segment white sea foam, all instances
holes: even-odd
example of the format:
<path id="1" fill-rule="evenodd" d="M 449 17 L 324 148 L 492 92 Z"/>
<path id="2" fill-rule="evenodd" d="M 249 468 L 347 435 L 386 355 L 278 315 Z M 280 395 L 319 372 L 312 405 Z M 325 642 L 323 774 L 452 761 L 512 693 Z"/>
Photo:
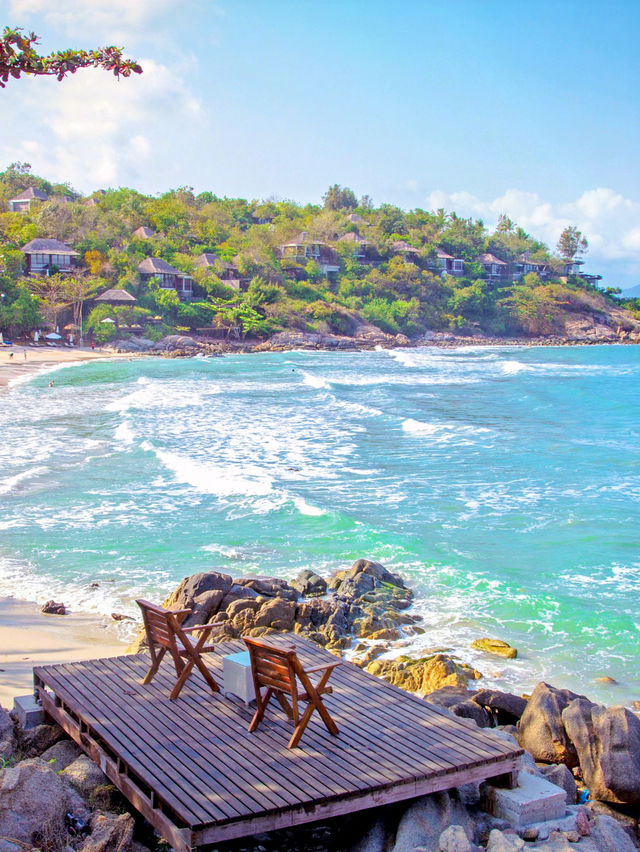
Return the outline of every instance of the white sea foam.
<path id="1" fill-rule="evenodd" d="M 220 466 L 212 463 L 200 461 L 178 453 L 155 449 L 150 445 L 159 461 L 172 471 L 177 480 L 193 487 L 201 493 L 215 494 L 221 497 L 227 497 L 240 495 L 251 496 L 265 496 L 272 490 L 272 480 L 263 469 L 255 465 L 234 465 Z"/>
<path id="2" fill-rule="evenodd" d="M 331 388 L 331 384 L 326 378 L 309 373 L 303 370 L 301 371 L 304 378 L 303 380 L 304 384 L 316 389 L 327 389 Z"/>
<path id="3" fill-rule="evenodd" d="M 49 472 L 49 468 L 45 466 L 38 466 L 6 478 L 0 481 L 0 494 L 4 495 L 12 493 L 18 490 L 19 486 L 27 481 L 43 474 Z"/>
<path id="4" fill-rule="evenodd" d="M 309 516 L 321 516 L 326 514 L 326 510 L 309 504 L 303 497 L 295 496 L 291 499 L 294 505 L 301 514 Z"/>
<path id="5" fill-rule="evenodd" d="M 530 366 L 517 361 L 512 361 L 503 361 L 499 366 L 504 375 L 516 375 L 522 372 L 528 372 L 532 370 Z"/>
<path id="6" fill-rule="evenodd" d="M 484 427 L 477 427 L 467 424 L 445 423 L 429 423 L 409 418 L 402 422 L 402 429 L 411 435 L 430 437 L 437 443 L 464 440 L 468 442 L 472 436 L 491 434 L 491 430 Z"/>
<path id="7" fill-rule="evenodd" d="M 134 443 L 135 434 L 132 428 L 131 421 L 125 420 L 116 427 L 114 432 L 114 436 L 121 444 L 128 446 Z"/>
<path id="8" fill-rule="evenodd" d="M 104 409 L 109 412 L 125 413 L 130 410 L 169 409 L 187 407 L 191 408 L 200 407 L 204 404 L 203 396 L 199 392 L 186 388 L 174 386 L 161 382 L 151 381 L 144 377 L 140 377 L 136 383 L 141 387 L 110 403 Z M 207 395 L 221 393 L 220 388 L 215 385 L 208 385 L 206 391 Z"/>

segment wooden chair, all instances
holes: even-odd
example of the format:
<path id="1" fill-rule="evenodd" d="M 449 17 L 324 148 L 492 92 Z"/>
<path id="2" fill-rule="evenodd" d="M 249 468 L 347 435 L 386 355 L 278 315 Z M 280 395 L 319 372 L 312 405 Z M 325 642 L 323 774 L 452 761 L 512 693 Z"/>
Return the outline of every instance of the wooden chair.
<path id="1" fill-rule="evenodd" d="M 257 705 L 257 709 L 250 724 L 249 732 L 255 731 L 264 716 L 269 701 L 273 695 L 296 727 L 288 744 L 289 750 L 297 746 L 314 710 L 318 711 L 328 731 L 333 735 L 338 735 L 338 728 L 322 701 L 321 696 L 332 692 L 332 688 L 326 685 L 333 669 L 342 663 L 336 661 L 304 670 L 296 654 L 295 646 L 281 647 L 253 638 L 243 637 L 249 651 Z M 324 672 L 315 685 L 310 682 L 309 673 Z M 306 702 L 307 706 L 301 716 L 299 712 L 299 702 Z M 300 692 L 298 688 L 299 681 L 304 691 Z M 265 693 L 261 692 L 262 687 L 266 688 Z"/>
<path id="2" fill-rule="evenodd" d="M 165 654 L 168 650 L 172 657 L 178 678 L 170 694 L 170 700 L 176 699 L 195 665 L 213 692 L 219 691 L 219 687 L 199 655 L 205 652 L 213 650 L 215 646 L 204 646 L 212 631 L 219 626 L 212 624 L 194 626 L 187 628 L 181 628 L 182 621 L 191 613 L 191 609 L 175 610 L 168 610 L 139 598 L 136 602 L 141 607 L 152 663 L 142 683 L 147 684 L 153 679 Z M 188 634 L 201 631 L 197 644 L 193 644 Z"/>

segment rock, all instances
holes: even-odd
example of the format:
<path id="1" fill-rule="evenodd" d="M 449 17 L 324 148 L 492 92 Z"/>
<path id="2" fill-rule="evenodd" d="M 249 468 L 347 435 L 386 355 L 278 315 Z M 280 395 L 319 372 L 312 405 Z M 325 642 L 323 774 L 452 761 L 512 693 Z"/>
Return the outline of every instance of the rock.
<path id="1" fill-rule="evenodd" d="M 490 831 L 488 843 L 486 848 L 486 852 L 518 852 L 525 847 L 525 841 L 516 834 L 510 834 L 504 833 L 497 829 L 494 829 Z"/>
<path id="2" fill-rule="evenodd" d="M 27 731 L 20 729 L 19 734 L 19 747 L 21 752 L 30 758 L 40 756 L 48 749 L 57 742 L 66 736 L 62 728 L 55 724 L 41 724 Z"/>
<path id="3" fill-rule="evenodd" d="M 472 648 L 510 659 L 517 657 L 517 650 L 504 641 L 498 639 L 482 638 L 473 641 L 471 645 Z"/>
<path id="4" fill-rule="evenodd" d="M 95 813 L 91 819 L 91 834 L 80 848 L 79 852 L 129 852 L 132 848 L 132 841 L 134 826 L 133 817 L 127 813 L 118 815 L 107 813 Z"/>
<path id="5" fill-rule="evenodd" d="M 473 694 L 472 698 L 477 703 L 493 712 L 494 717 L 498 725 L 512 724 L 516 724 L 519 720 L 524 712 L 527 702 L 524 698 L 513 694 L 489 689 L 484 689 Z"/>
<path id="6" fill-rule="evenodd" d="M 0 771 L 0 837 L 13 839 L 21 843 L 55 852 L 65 849 L 67 844 L 64 820 L 66 801 L 63 782 L 57 774 L 40 759 L 36 758 L 23 761 L 15 766 Z"/>
<path id="7" fill-rule="evenodd" d="M 439 839 L 438 852 L 472 852 L 472 847 L 468 837 L 461 825 L 451 825 L 440 835 Z"/>
<path id="8" fill-rule="evenodd" d="M 62 771 L 61 776 L 68 780 L 84 799 L 93 807 L 109 807 L 116 793 L 116 789 L 110 782 L 107 777 L 102 771 L 88 756 L 81 754 Z"/>
<path id="9" fill-rule="evenodd" d="M 8 759 L 12 758 L 15 753 L 17 746 L 14 723 L 9 711 L 5 710 L 0 705 L 0 758 Z"/>
<path id="10" fill-rule="evenodd" d="M 576 830 L 580 836 L 585 837 L 590 836 L 591 830 L 590 823 L 586 811 L 580 808 L 576 816 Z"/>
<path id="11" fill-rule="evenodd" d="M 465 807 L 456 799 L 449 796 L 448 792 L 440 792 L 413 800 L 400 819 L 392 852 L 406 852 L 419 848 L 423 848 L 437 852 L 441 835 L 451 825 L 459 826 L 468 837 L 474 835 L 474 825 L 472 817 Z"/>
<path id="12" fill-rule="evenodd" d="M 431 657 L 414 659 L 402 656 L 392 660 L 377 660 L 369 664 L 366 670 L 373 674 L 386 680 L 395 685 L 408 691 L 425 695 L 445 686 L 466 687 L 469 678 L 481 677 L 480 673 L 468 666 L 456 662 L 451 658 L 440 653 Z"/>
<path id="13" fill-rule="evenodd" d="M 430 693 L 425 700 L 444 709 L 448 709 L 455 705 L 465 701 L 471 698 L 473 693 L 465 687 L 445 686 Z"/>
<path id="14" fill-rule="evenodd" d="M 275 598 L 263 604 L 255 614 L 254 621 L 254 627 L 270 627 L 276 630 L 283 631 L 289 631 L 293 630 L 294 621 L 296 613 L 296 605 L 291 601 L 279 598 Z"/>
<path id="15" fill-rule="evenodd" d="M 327 593 L 327 584 L 324 579 L 314 572 L 308 569 L 303 569 L 291 583 L 290 585 L 304 596 L 309 597 L 320 596 Z"/>
<path id="16" fill-rule="evenodd" d="M 65 615 L 67 614 L 67 610 L 63 602 L 57 603 L 52 600 L 48 600 L 41 608 L 41 612 L 46 614 Z"/>
<path id="17" fill-rule="evenodd" d="M 351 848 L 348 852 L 386 852 L 387 846 L 388 832 L 384 820 L 379 818 L 366 830 L 362 836 Z"/>
<path id="18" fill-rule="evenodd" d="M 566 791 L 567 795 L 567 804 L 572 805 L 576 803 L 577 799 L 577 788 L 573 774 L 564 764 L 552 764 L 539 767 L 539 771 L 545 779 Z"/>
<path id="19" fill-rule="evenodd" d="M 448 709 L 457 717 L 471 719 L 481 728 L 488 728 L 492 726 L 492 720 L 490 714 L 483 708 L 470 699 L 453 705 Z"/>
<path id="20" fill-rule="evenodd" d="M 638 845 L 615 820 L 608 816 L 602 815 L 598 815 L 591 825 L 591 838 L 594 842 L 598 852 L 637 852 Z"/>
<path id="21" fill-rule="evenodd" d="M 595 682 L 597 683 L 613 685 L 617 685 L 619 682 L 610 676 L 603 676 L 601 677 L 595 678 Z"/>
<path id="22" fill-rule="evenodd" d="M 131 621 L 135 620 L 132 617 L 122 613 L 112 612 L 110 617 L 115 621 L 122 621 L 124 620 Z"/>
<path id="23" fill-rule="evenodd" d="M 44 751 L 40 758 L 55 771 L 59 772 L 63 770 L 79 757 L 82 753 L 79 747 L 73 741 L 66 739 L 62 739 Z"/>
<path id="24" fill-rule="evenodd" d="M 562 713 L 571 701 L 584 697 L 567 690 L 559 690 L 541 681 L 534 690 L 518 725 L 518 738 L 522 747 L 532 754 L 535 760 L 548 763 L 564 763 L 570 768 L 579 764 L 576 749 L 567 735 L 562 718 Z"/>
<path id="25" fill-rule="evenodd" d="M 640 804 L 640 720 L 635 714 L 623 707 L 605 708 L 583 699 L 571 702 L 561 715 L 568 736 L 574 744 L 585 783 L 588 787 L 592 798 L 619 804 Z"/>

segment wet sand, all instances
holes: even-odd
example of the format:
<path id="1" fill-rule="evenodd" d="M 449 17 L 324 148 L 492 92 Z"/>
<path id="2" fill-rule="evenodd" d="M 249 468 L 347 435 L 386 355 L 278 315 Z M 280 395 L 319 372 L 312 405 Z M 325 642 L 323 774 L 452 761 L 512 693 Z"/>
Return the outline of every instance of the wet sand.
<path id="1" fill-rule="evenodd" d="M 70 363 L 103 358 L 123 357 L 106 351 L 77 347 L 70 348 L 64 347 L 51 347 L 44 345 L 23 345 L 15 344 L 11 346 L 0 346 L 0 388 L 6 387 L 14 381 L 62 363 Z"/>
<path id="2" fill-rule="evenodd" d="M 32 666 L 76 661 L 122 655 L 128 642 L 118 636 L 116 622 L 109 617 L 79 613 L 71 613 L 65 616 L 47 615 L 40 612 L 40 605 L 11 598 L 0 598 L 0 706 L 11 710 L 14 696 L 31 693 L 33 687 Z"/>

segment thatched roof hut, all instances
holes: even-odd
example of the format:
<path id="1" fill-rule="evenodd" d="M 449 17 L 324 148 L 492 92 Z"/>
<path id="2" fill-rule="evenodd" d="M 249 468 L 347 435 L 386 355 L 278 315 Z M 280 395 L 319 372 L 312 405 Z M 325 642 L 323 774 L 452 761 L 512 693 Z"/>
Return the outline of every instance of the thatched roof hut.
<path id="1" fill-rule="evenodd" d="M 94 299 L 97 303 L 113 305 L 122 305 L 127 304 L 131 305 L 137 302 L 137 299 L 127 291 L 123 289 L 109 289 Z"/>

